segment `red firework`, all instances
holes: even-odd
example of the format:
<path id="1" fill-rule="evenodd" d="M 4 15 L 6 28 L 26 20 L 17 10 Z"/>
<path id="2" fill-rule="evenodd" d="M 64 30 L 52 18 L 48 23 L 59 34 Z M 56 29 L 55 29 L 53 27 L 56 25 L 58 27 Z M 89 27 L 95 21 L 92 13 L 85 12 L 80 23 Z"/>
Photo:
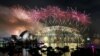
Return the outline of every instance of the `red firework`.
<path id="1" fill-rule="evenodd" d="M 41 20 L 46 19 L 50 16 L 51 16 L 58 20 L 60 19 L 63 20 L 67 19 L 68 20 L 74 20 L 83 24 L 84 25 L 88 25 L 90 22 L 88 15 L 87 15 L 83 13 L 77 12 L 79 11 L 71 10 L 66 10 L 66 11 L 59 9 L 61 8 L 49 6 L 46 8 L 42 8 L 39 10 L 33 9 L 31 15 L 33 19 L 38 20 L 43 19 Z"/>

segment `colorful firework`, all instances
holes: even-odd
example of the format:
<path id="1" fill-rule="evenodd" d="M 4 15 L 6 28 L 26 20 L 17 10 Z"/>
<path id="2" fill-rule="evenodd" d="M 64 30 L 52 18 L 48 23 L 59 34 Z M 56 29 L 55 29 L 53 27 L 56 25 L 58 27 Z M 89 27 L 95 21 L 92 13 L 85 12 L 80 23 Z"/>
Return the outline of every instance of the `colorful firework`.
<path id="1" fill-rule="evenodd" d="M 57 20 L 67 20 L 65 19 L 73 21 L 74 20 L 81 23 L 85 25 L 88 25 L 90 23 L 88 15 L 84 14 L 74 10 L 66 10 L 66 11 L 59 9 L 61 8 L 48 6 L 47 8 L 42 8 L 39 10 L 34 10 L 36 9 L 31 10 L 33 11 L 31 15 L 32 15 L 33 19 L 42 20 L 49 18 L 47 17 L 52 17 L 56 19 Z"/>
<path id="2" fill-rule="evenodd" d="M 55 24 L 63 25 L 66 24 L 71 26 L 71 24 L 72 26 L 74 22 L 75 26 L 78 26 L 79 25 L 78 22 L 85 26 L 89 24 L 90 23 L 88 15 L 84 14 L 74 10 L 63 10 L 57 7 L 48 6 L 47 8 L 36 9 L 26 10 L 20 7 L 10 8 L 4 7 L 0 7 L 0 19 L 4 21 L 4 22 L 0 22 L 1 28 L 3 27 L 5 28 L 5 27 L 13 29 L 12 28 L 24 27 L 25 31 L 26 29 L 30 29 L 34 31 L 34 32 L 37 31 L 42 30 L 43 26 L 44 27 L 42 23 L 41 22 L 41 21 L 45 21 L 47 20 L 46 24 L 50 23 L 51 25 Z M 7 24 L 4 26 L 5 22 Z M 50 20 L 47 19 L 49 18 Z M 53 21 L 53 24 L 52 23 Z"/>

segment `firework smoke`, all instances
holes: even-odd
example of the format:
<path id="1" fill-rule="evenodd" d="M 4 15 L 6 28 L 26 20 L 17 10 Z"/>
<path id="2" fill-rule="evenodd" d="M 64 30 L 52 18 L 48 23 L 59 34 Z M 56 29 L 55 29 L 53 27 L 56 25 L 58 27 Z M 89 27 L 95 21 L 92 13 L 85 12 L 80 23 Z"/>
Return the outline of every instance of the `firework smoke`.
<path id="1" fill-rule="evenodd" d="M 36 9 L 26 10 L 20 7 L 16 7 L 12 8 L 4 7 L 0 6 L 0 31 L 2 30 L 3 31 L 7 33 L 9 34 L 7 35 L 11 34 L 15 34 L 19 35 L 20 33 L 21 32 L 28 29 L 28 30 L 32 30 L 32 32 L 36 32 L 42 30 L 43 26 L 44 27 L 42 23 L 40 23 L 41 20 L 45 21 L 47 19 L 50 17 L 51 17 L 55 18 L 54 23 L 57 21 L 59 21 L 60 24 L 65 23 L 63 22 L 67 22 L 64 20 L 67 20 L 68 23 L 68 20 L 73 21 L 73 20 L 79 22 L 84 25 L 88 25 L 90 23 L 88 15 L 86 15 L 77 11 L 73 10 L 65 10 L 67 11 L 61 10 L 61 9 L 57 7 L 53 7 L 49 6 L 46 8 Z M 0 34 L 2 34 L 2 32 L 0 32 Z M 51 22 L 50 20 L 49 24 Z"/>
<path id="2" fill-rule="evenodd" d="M 2 35 L 5 36 L 6 34 L 3 33 L 7 33 L 7 35 L 9 35 L 14 34 L 19 35 L 21 32 L 25 30 L 33 30 L 33 32 L 34 32 L 40 29 L 40 27 L 42 27 L 40 23 L 39 22 L 35 22 L 32 20 L 33 19 L 28 16 L 30 15 L 29 12 L 24 9 L 17 7 L 19 8 L 12 8 L 4 7 L 0 6 L 0 31 L 2 30 L 4 32 L 0 32 L 0 34 L 2 34 L 1 37 Z M 19 34 L 18 34 L 18 33 L 19 33 Z"/>

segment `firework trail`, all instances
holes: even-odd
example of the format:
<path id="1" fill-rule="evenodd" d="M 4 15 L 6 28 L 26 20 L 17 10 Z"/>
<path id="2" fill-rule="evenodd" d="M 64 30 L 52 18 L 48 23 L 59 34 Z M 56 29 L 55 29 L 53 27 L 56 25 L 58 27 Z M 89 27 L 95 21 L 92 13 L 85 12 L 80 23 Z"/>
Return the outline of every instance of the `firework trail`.
<path id="1" fill-rule="evenodd" d="M 32 15 L 33 19 L 42 20 L 47 19 L 47 18 L 52 16 L 54 18 L 57 20 L 67 20 L 65 19 L 69 20 L 73 20 L 72 21 L 74 20 L 81 23 L 81 24 L 88 25 L 90 23 L 88 15 L 85 14 L 74 10 L 66 10 L 66 11 L 59 9 L 61 8 L 49 6 L 46 8 L 41 8 L 40 10 L 34 9 L 32 10 L 31 17 Z"/>
<path id="2" fill-rule="evenodd" d="M 0 6 L 0 28 L 3 29 L 3 30 L 8 32 L 8 33 L 12 31 L 11 35 L 12 34 L 17 34 L 22 31 L 28 29 L 33 31 L 34 32 L 41 30 L 43 30 L 41 29 L 45 26 L 40 22 L 41 20 L 44 21 L 46 20 L 50 17 L 52 17 L 56 19 L 52 21 L 52 20 L 48 23 L 51 23 L 51 21 L 55 23 L 56 23 L 56 21 L 60 22 L 58 23 L 61 24 L 65 23 L 69 21 L 69 24 L 73 24 L 70 22 L 74 21 L 79 22 L 84 25 L 88 25 L 90 23 L 88 15 L 84 14 L 74 10 L 66 10 L 66 11 L 59 9 L 61 8 L 49 6 L 47 8 L 35 9 L 26 10 L 20 7 L 16 7 L 12 8 L 4 7 Z M 76 23 L 77 25 L 79 24 L 77 23 Z"/>

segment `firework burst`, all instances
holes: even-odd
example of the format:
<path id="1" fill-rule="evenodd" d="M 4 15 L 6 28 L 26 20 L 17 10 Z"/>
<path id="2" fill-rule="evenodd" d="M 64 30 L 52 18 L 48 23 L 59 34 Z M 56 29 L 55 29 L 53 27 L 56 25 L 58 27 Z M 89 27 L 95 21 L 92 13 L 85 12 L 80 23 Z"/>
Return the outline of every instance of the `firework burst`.
<path id="1" fill-rule="evenodd" d="M 77 22 L 79 22 L 84 25 L 88 25 L 90 22 L 88 15 L 84 14 L 74 10 L 66 10 L 66 11 L 59 9 L 61 8 L 48 6 L 47 8 L 41 8 L 40 10 L 34 9 L 32 11 L 31 15 L 33 19 L 38 20 L 45 20 L 49 17 L 52 17 L 56 19 L 57 20 L 62 22 L 62 21 L 66 20 L 69 21 L 67 20 L 73 21 L 73 20 Z"/>
<path id="2" fill-rule="evenodd" d="M 64 26 L 62 25 L 69 26 L 73 26 L 75 23 L 76 28 L 78 26 L 79 28 L 80 24 L 85 26 L 89 24 L 90 23 L 88 15 L 84 14 L 74 10 L 63 10 L 57 7 L 48 6 L 47 8 L 43 8 L 37 9 L 26 10 L 20 7 L 9 8 L 5 7 L 1 7 L 0 10 L 0 19 L 4 21 L 0 23 L 1 27 L 3 27 L 1 26 L 5 27 L 3 26 L 5 21 L 6 25 L 12 25 L 7 28 L 11 27 L 14 28 L 20 27 L 24 27 L 25 31 L 26 29 L 30 29 L 34 31 L 38 30 L 36 31 L 42 30 L 40 29 L 44 27 L 44 25 L 42 24 L 46 23 L 46 24 L 50 24 L 51 26 L 54 25 L 60 25 Z M 79 25 L 78 23 L 79 21 Z M 41 22 L 42 20 L 42 23 Z"/>

